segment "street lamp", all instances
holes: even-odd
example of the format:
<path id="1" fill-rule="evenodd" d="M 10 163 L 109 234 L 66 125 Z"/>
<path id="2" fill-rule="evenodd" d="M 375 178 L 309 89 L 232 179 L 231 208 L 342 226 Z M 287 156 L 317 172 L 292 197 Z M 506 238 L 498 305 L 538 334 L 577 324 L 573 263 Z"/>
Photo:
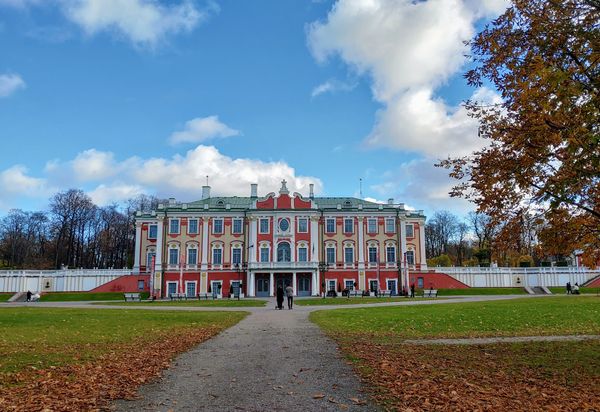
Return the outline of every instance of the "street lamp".
<path id="1" fill-rule="evenodd" d="M 241 299 L 240 298 L 242 287 L 241 273 L 244 272 L 244 273 L 247 271 L 248 267 L 247 263 L 245 262 L 240 265 L 240 263 L 236 263 L 235 266 L 235 270 L 238 274 L 238 290 L 237 297 L 239 301 Z"/>
<path id="2" fill-rule="evenodd" d="M 318 267 L 321 274 L 323 274 L 328 271 L 329 267 L 329 263 L 323 262 L 319 262 Z M 325 280 L 323 277 L 321 285 L 323 290 L 323 298 L 325 298 L 326 294 L 325 288 L 326 284 L 325 285 Z"/>

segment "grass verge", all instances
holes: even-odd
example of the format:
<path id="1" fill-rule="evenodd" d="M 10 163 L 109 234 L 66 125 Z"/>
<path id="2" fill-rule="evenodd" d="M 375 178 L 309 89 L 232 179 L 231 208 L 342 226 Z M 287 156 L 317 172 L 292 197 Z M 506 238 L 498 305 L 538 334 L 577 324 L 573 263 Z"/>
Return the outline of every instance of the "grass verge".
<path id="1" fill-rule="evenodd" d="M 264 307 L 268 301 L 255 299 L 243 299 L 239 300 L 223 299 L 217 299 L 215 300 L 194 300 L 172 301 L 159 301 L 125 302 L 94 303 L 97 304 L 117 305 L 132 306 L 179 306 L 202 307 Z"/>
<path id="2" fill-rule="evenodd" d="M 0 309 L 0 410 L 28 410 L 42 405 L 49 410 L 88 410 L 106 407 L 108 400 L 133 396 L 138 386 L 158 376 L 176 354 L 189 349 L 241 320 L 246 314 L 242 312 L 188 312 L 75 309 L 59 309 L 20 307 Z"/>
<path id="3" fill-rule="evenodd" d="M 301 306 L 310 306 L 333 305 L 353 305 L 371 303 L 405 302 L 410 300 L 404 297 L 350 297 L 351 298 L 343 297 L 339 297 L 337 298 L 327 298 L 295 299 L 294 304 Z M 415 298 L 413 299 L 424 300 L 421 298 Z"/>
<path id="4" fill-rule="evenodd" d="M 5 302 L 9 300 L 13 295 L 12 293 L 1 293 L 0 296 L 0 302 Z"/>
<path id="5" fill-rule="evenodd" d="M 580 293 L 583 294 L 593 294 L 600 295 L 600 288 L 581 287 L 580 289 Z M 562 295 L 560 294 L 565 294 L 566 296 L 566 288 L 564 287 L 550 287 L 548 288 L 553 294 Z"/>
<path id="6" fill-rule="evenodd" d="M 509 288 L 476 288 L 454 289 L 438 289 L 438 296 L 448 296 L 471 295 L 528 295 L 524 288 L 515 288 L 511 287 Z M 416 295 L 418 296 L 423 291 L 419 291 Z"/>
<path id="7" fill-rule="evenodd" d="M 46 302 L 65 301 L 100 301 L 119 300 L 123 300 L 124 296 L 123 292 L 97 292 L 99 293 L 91 292 L 55 292 L 51 293 L 46 293 L 41 296 L 40 301 Z M 147 299 L 149 295 L 149 292 L 141 292 L 142 299 Z"/>

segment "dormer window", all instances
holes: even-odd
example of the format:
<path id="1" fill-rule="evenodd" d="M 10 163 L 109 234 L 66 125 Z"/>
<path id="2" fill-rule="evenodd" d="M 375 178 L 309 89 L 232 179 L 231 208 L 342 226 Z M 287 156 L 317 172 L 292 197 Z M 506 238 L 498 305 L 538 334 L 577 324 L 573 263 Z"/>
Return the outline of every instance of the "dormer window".
<path id="1" fill-rule="evenodd" d="M 347 208 L 351 208 L 352 206 L 352 202 L 348 200 L 344 202 L 344 207 Z"/>

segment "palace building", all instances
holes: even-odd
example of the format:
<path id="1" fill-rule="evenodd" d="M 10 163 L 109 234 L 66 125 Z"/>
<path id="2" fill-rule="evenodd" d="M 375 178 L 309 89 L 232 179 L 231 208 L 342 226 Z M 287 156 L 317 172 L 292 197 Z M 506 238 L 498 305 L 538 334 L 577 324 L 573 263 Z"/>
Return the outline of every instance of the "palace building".
<path id="1" fill-rule="evenodd" d="M 425 217 L 422 212 L 409 210 L 389 199 L 386 205 L 351 197 L 314 197 L 312 183 L 307 197 L 297 193 L 290 194 L 284 180 L 278 194 L 271 193 L 259 198 L 257 185 L 252 183 L 249 197 L 211 197 L 209 186 L 202 186 L 202 200 L 182 204 L 172 199 L 149 212 L 137 212 L 135 258 L 133 272 L 137 274 L 149 274 L 150 289 L 160 298 L 176 292 L 191 296 L 206 293 L 227 296 L 233 291 L 251 297 L 273 296 L 278 285 L 292 285 L 296 296 L 318 296 L 329 291 L 340 293 L 345 289 L 367 291 L 389 291 L 393 294 L 402 293 L 408 283 L 408 273 L 426 271 L 425 242 Z"/>

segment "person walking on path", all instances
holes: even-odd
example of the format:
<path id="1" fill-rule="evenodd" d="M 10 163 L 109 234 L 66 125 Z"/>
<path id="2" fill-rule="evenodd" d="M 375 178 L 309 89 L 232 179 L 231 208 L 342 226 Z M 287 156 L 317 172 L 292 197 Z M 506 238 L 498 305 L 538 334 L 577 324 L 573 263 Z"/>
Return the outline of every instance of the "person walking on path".
<path id="1" fill-rule="evenodd" d="M 283 303 L 284 291 L 281 285 L 278 287 L 276 292 L 277 306 L 278 309 L 281 310 L 283 309 Z"/>
<path id="2" fill-rule="evenodd" d="M 292 286 L 288 284 L 285 290 L 287 298 L 288 308 L 290 311 L 293 307 L 293 290 Z"/>
<path id="3" fill-rule="evenodd" d="M 414 282 L 412 285 L 411 283 L 410 292 L 410 297 L 413 298 L 415 297 L 415 287 Z"/>
<path id="4" fill-rule="evenodd" d="M 29 302 L 31 301 L 32 293 L 32 292 L 28 290 L 26 296 L 26 301 Z"/>
<path id="5" fill-rule="evenodd" d="M 572 292 L 572 287 L 570 282 L 571 281 L 567 282 L 566 287 L 566 292 L 567 294 L 571 294 Z"/>

